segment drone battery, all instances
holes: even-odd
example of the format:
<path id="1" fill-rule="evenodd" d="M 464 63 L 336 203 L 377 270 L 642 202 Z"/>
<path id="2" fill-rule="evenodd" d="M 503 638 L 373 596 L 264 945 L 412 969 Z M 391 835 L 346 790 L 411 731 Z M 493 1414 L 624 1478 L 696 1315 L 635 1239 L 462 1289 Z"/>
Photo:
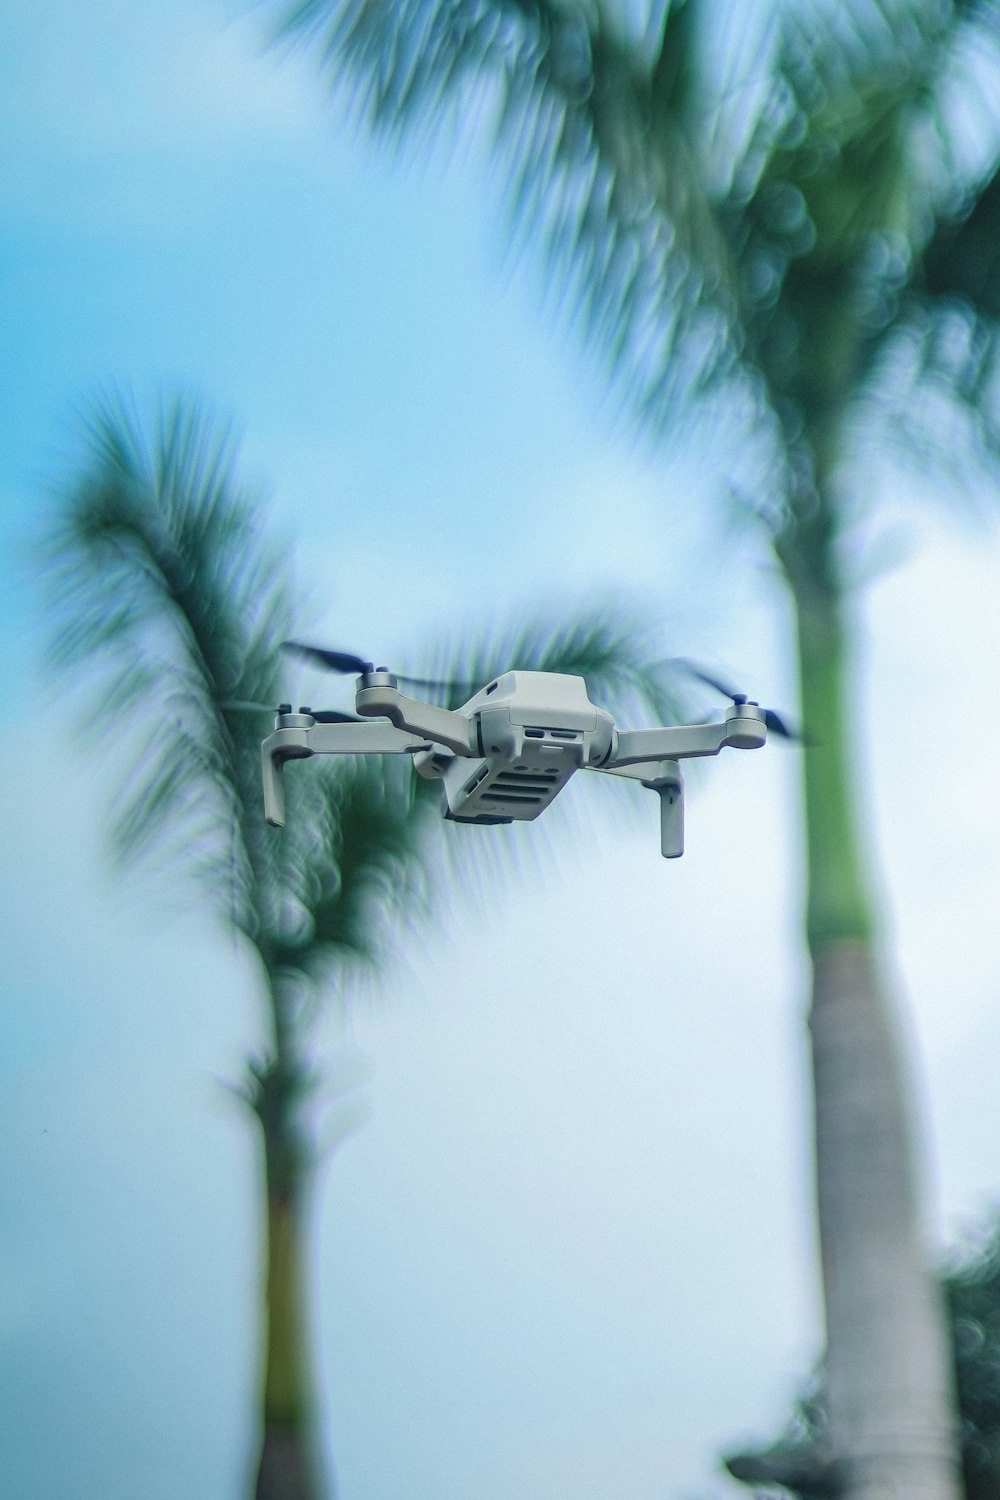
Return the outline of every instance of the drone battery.
<path id="1" fill-rule="evenodd" d="M 546 739 L 551 732 L 531 742 L 529 754 L 511 759 L 502 756 L 474 761 L 453 760 L 444 773 L 447 816 L 456 821 L 532 820 L 545 810 L 581 763 L 582 735 L 574 741 Z"/>

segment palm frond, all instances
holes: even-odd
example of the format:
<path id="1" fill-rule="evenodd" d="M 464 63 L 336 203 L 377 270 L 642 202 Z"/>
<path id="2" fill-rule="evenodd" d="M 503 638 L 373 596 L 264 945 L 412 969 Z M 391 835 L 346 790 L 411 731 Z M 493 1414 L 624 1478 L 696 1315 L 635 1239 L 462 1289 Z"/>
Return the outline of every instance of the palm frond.
<path id="1" fill-rule="evenodd" d="M 748 135 L 722 209 L 739 274 L 741 316 L 747 339 L 747 355 L 761 372 L 775 409 L 793 403 L 805 423 L 814 427 L 840 412 L 866 376 L 898 311 L 908 272 L 909 248 L 919 230 L 928 184 L 915 179 L 914 122 L 942 64 L 944 20 L 936 8 L 870 3 L 831 8 L 817 5 L 784 9 L 771 69 L 771 87 Z"/>
<path id="2" fill-rule="evenodd" d="M 653 717 L 666 723 L 684 713 L 683 685 L 673 684 L 651 663 L 655 655 L 644 626 L 619 608 L 609 607 L 579 611 L 560 621 L 541 615 L 459 639 L 446 639 L 429 652 L 430 675 L 454 686 L 443 696 L 447 706 L 456 707 L 497 674 L 512 669 L 559 672 L 583 677 L 596 701 L 616 712 Z"/>
<path id="3" fill-rule="evenodd" d="M 377 965 L 414 921 L 427 915 L 443 867 L 455 866 L 467 885 L 503 884 L 512 874 L 512 849 L 496 836 L 473 842 L 440 821 L 440 785 L 414 778 L 408 763 L 386 759 L 385 764 L 353 758 L 312 763 L 287 780 L 290 800 L 281 856 L 284 882 L 290 901 L 282 931 L 273 941 L 276 964 L 315 977 L 334 965 Z M 584 612 L 557 623 L 537 618 L 435 645 L 421 659 L 420 668 L 448 685 L 436 696 L 449 706 L 457 706 L 498 673 L 513 668 L 583 675 L 594 700 L 623 714 L 628 722 L 669 721 L 683 713 L 684 686 L 651 660 L 652 654 L 639 624 L 610 609 Z"/>
<path id="4" fill-rule="evenodd" d="M 404 925 L 427 911 L 438 790 L 414 779 L 408 761 L 321 758 L 288 779 L 289 818 L 281 836 L 263 828 L 259 780 L 260 717 L 229 711 L 234 700 L 276 701 L 281 677 L 280 642 L 290 634 L 290 606 L 283 558 L 261 540 L 258 513 L 237 482 L 231 440 L 201 410 L 179 403 L 164 406 L 151 432 L 119 402 L 93 414 L 83 469 L 61 494 L 62 515 L 48 546 L 54 655 L 62 669 L 78 675 L 94 721 L 126 747 L 128 767 L 112 808 L 115 838 L 122 859 L 155 858 L 160 868 L 195 877 L 261 951 L 282 1025 L 333 966 L 372 965 L 385 958 Z M 668 718 L 678 707 L 669 682 L 647 664 L 651 655 L 636 624 L 607 609 L 556 622 L 531 621 L 438 649 L 437 675 L 481 683 L 510 666 L 583 675 L 597 701 L 635 713 Z M 469 696 L 456 686 L 451 702 Z"/>
<path id="5" fill-rule="evenodd" d="M 940 298 L 914 305 L 884 361 L 875 369 L 865 426 L 875 429 L 875 441 L 889 439 L 900 458 L 943 484 L 950 495 L 974 511 L 981 511 L 983 495 L 993 497 L 1000 474 L 1000 323 L 978 315 L 965 300 Z"/>
<path id="6" fill-rule="evenodd" d="M 968 190 L 939 217 L 923 252 L 921 281 L 924 295 L 930 299 L 960 299 L 980 318 L 994 320 L 1000 318 L 1000 165 L 984 183 Z"/>
<path id="7" fill-rule="evenodd" d="M 122 398 L 101 404 L 89 417 L 80 469 L 60 488 L 60 515 L 47 544 L 53 660 L 63 671 L 83 678 L 91 724 L 130 748 L 131 770 L 115 807 L 114 836 L 119 856 L 128 861 L 153 851 L 189 847 L 192 858 L 209 870 L 215 894 L 248 930 L 261 919 L 254 908 L 264 850 L 257 784 L 259 726 L 224 709 L 226 702 L 253 697 L 275 700 L 278 682 L 278 644 L 287 629 L 290 608 L 281 560 L 260 539 L 258 514 L 235 475 L 233 438 L 195 402 L 164 402 L 149 432 Z M 198 849 L 185 837 L 198 826 Z"/>
<path id="8" fill-rule="evenodd" d="M 726 78 L 712 81 L 701 60 L 723 38 L 708 35 L 709 9 L 695 0 L 644 13 L 638 23 L 614 5 L 552 0 L 308 0 L 285 11 L 279 34 L 312 48 L 324 77 L 346 93 L 358 117 L 376 134 L 398 139 L 454 122 L 494 118 L 496 149 L 510 172 L 515 225 L 544 244 L 553 286 L 578 309 L 588 335 L 600 347 L 622 400 L 640 424 L 659 437 L 678 414 L 718 397 L 743 403 L 747 423 L 771 442 L 775 483 L 797 493 L 794 467 L 779 456 L 800 434 L 838 417 L 871 377 L 904 311 L 904 294 L 938 186 L 925 148 L 928 134 L 952 129 L 940 112 L 943 81 L 969 38 L 996 32 L 998 11 L 992 0 L 915 4 L 908 0 L 857 0 L 782 7 L 770 32 L 730 42 Z M 781 531 L 788 519 L 781 502 L 751 509 Z"/>
<path id="9" fill-rule="evenodd" d="M 376 764 L 360 761 L 341 771 L 335 788 L 323 788 L 335 811 L 330 823 L 329 850 L 337 872 L 337 883 L 313 909 L 316 942 L 339 945 L 370 961 L 383 961 L 392 946 L 391 917 L 412 923 L 420 913 L 427 914 L 427 893 L 420 847 L 426 824 L 413 796 L 412 773 L 408 765 Z"/>
<path id="10" fill-rule="evenodd" d="M 706 382 L 731 366 L 737 353 L 727 334 L 727 252 L 704 186 L 692 119 L 698 3 L 664 5 L 659 26 L 632 27 L 612 6 L 540 0 L 307 0 L 285 11 L 279 35 L 311 47 L 323 75 L 345 92 L 358 119 L 377 135 L 397 137 L 439 127 L 446 119 L 493 119 L 495 151 L 509 173 L 514 225 L 542 242 L 554 280 L 580 311 L 585 331 L 607 358 L 623 397 L 652 425 L 662 427 L 683 383 L 672 379 L 671 357 L 688 342 L 693 378 Z"/>
<path id="11" fill-rule="evenodd" d="M 379 967 L 398 944 L 401 932 L 429 913 L 425 865 L 431 854 L 424 847 L 430 808 L 415 799 L 410 765 L 358 756 L 316 761 L 294 781 L 280 856 L 283 885 L 296 910 L 272 946 L 277 966 L 297 970 L 316 981 L 332 967 Z"/>

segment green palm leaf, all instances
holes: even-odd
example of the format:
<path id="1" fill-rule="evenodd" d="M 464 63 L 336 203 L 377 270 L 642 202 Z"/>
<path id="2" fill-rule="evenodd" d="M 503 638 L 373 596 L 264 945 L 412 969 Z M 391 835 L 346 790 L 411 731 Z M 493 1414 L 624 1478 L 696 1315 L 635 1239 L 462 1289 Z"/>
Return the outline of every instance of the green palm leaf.
<path id="1" fill-rule="evenodd" d="M 673 348 L 690 334 L 695 368 L 704 376 L 734 358 L 713 308 L 726 294 L 719 272 L 726 255 L 716 222 L 696 184 L 701 171 L 689 128 L 696 5 L 670 6 L 659 29 L 651 23 L 639 34 L 608 6 L 538 0 L 307 0 L 284 13 L 279 34 L 311 47 L 326 78 L 342 86 L 356 116 L 378 134 L 395 136 L 435 127 L 446 116 L 492 114 L 497 154 L 509 171 L 515 222 L 539 238 L 559 280 L 580 307 L 587 332 L 612 361 L 625 394 L 654 422 L 661 422 L 666 394 L 674 388 L 668 361 Z M 711 265 L 714 292 L 706 299 L 704 268 Z"/>
<path id="2" fill-rule="evenodd" d="M 255 759 L 260 725 L 227 711 L 224 704 L 242 698 L 275 698 L 279 663 L 275 625 L 289 620 L 289 597 L 280 559 L 261 541 L 259 512 L 235 476 L 233 441 L 197 403 L 177 401 L 162 405 L 150 438 L 124 399 L 113 399 L 98 408 L 88 423 L 82 464 L 62 496 L 62 512 L 48 546 L 54 658 L 63 671 L 75 675 L 96 667 L 99 683 L 89 676 L 91 726 L 132 749 L 132 767 L 114 805 L 113 836 L 120 859 L 172 850 L 168 865 L 201 869 L 216 901 L 249 933 L 262 921 L 260 880 L 266 859 L 257 828 L 242 815 L 258 799 Z"/>
<path id="3" fill-rule="evenodd" d="M 683 686 L 652 664 L 654 654 L 645 628 L 618 609 L 598 606 L 557 621 L 539 613 L 519 625 L 489 630 L 475 637 L 446 640 L 427 654 L 430 676 L 453 686 L 441 695 L 447 707 L 457 707 L 494 676 L 511 669 L 557 672 L 583 676 L 596 701 L 615 710 L 669 722 L 684 712 Z"/>
<path id="4" fill-rule="evenodd" d="M 278 702 L 286 665 L 279 646 L 294 632 L 287 559 L 263 541 L 262 514 L 237 477 L 233 439 L 201 406 L 180 400 L 162 405 L 150 433 L 122 398 L 99 406 L 86 428 L 84 462 L 67 488 L 48 550 L 54 658 L 65 674 L 84 675 L 91 726 L 126 750 L 127 768 L 112 807 L 113 840 L 121 861 L 149 860 L 175 879 L 193 875 L 221 913 L 259 946 L 269 969 L 319 979 L 337 964 L 377 963 L 389 953 L 400 924 L 428 912 L 427 872 L 440 848 L 435 788 L 414 779 L 407 761 L 320 758 L 288 777 L 290 806 L 285 834 L 276 837 L 262 822 L 259 751 L 268 716 L 237 711 L 239 702 Z M 559 622 L 540 619 L 439 645 L 428 653 L 434 675 L 455 684 L 444 696 L 454 706 L 499 672 L 512 667 L 583 675 L 595 699 L 633 719 L 669 720 L 683 712 L 678 686 L 658 667 L 637 624 L 606 608 L 579 612 Z"/>
<path id="5" fill-rule="evenodd" d="M 283 11 L 278 34 L 312 49 L 324 77 L 344 91 L 357 117 L 376 133 L 399 138 L 438 129 L 445 121 L 493 114 L 497 152 L 510 170 L 515 221 L 542 241 L 555 282 L 579 309 L 586 330 L 607 359 L 622 397 L 640 423 L 661 434 L 685 406 L 726 389 L 779 453 L 802 422 L 823 425 L 881 370 L 886 344 L 908 313 L 903 296 L 908 256 L 920 246 L 935 190 L 933 176 L 914 176 L 914 140 L 937 138 L 941 160 L 955 157 L 954 124 L 940 109 L 939 92 L 967 54 L 997 31 L 997 7 L 989 1 L 916 5 L 897 0 L 782 7 L 770 32 L 728 48 L 734 62 L 714 83 L 700 62 L 705 49 L 730 39 L 708 34 L 713 14 L 701 0 L 666 5 L 661 24 L 609 4 L 534 0 L 308 0 Z M 782 527 L 788 519 L 773 502 L 753 510 Z M 980 282 L 989 274 L 977 258 L 970 225 L 966 242 Z M 937 245 L 928 251 L 928 275 L 940 276 Z M 944 224 L 939 246 L 946 255 L 953 218 Z M 793 500 L 797 484 L 791 471 L 784 481 Z"/>

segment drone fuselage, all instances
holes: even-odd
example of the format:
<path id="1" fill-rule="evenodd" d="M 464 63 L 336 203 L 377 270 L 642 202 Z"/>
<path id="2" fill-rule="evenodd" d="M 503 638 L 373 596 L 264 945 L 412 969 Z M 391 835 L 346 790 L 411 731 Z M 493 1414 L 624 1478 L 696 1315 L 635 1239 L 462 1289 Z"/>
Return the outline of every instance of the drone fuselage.
<path id="1" fill-rule="evenodd" d="M 476 693 L 458 712 L 475 723 L 478 758 L 471 760 L 423 751 L 414 758 L 417 771 L 426 776 L 439 776 L 444 783 L 446 818 L 482 824 L 536 819 L 580 767 L 601 764 L 611 753 L 615 732 L 611 715 L 590 703 L 583 678 L 566 674 L 509 670 Z"/>

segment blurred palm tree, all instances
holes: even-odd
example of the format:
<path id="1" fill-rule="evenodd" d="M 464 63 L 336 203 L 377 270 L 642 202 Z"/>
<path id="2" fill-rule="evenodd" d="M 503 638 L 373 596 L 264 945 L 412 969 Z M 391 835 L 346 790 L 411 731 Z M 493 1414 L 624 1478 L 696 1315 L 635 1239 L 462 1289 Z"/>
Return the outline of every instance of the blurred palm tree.
<path id="1" fill-rule="evenodd" d="M 1000 177 L 997 172 L 1000 5 L 992 0 L 638 0 L 283 0 L 279 35 L 311 46 L 331 84 L 343 87 L 357 116 L 380 136 L 430 138 L 443 120 L 494 121 L 494 148 L 510 175 L 515 225 L 541 241 L 551 280 L 569 295 L 626 408 L 652 437 L 677 436 L 683 414 L 692 446 L 709 440 L 737 507 L 767 541 L 790 596 L 805 734 L 815 747 L 803 759 L 806 936 L 812 960 L 811 1028 L 818 1219 L 826 1318 L 830 1430 L 822 1465 L 834 1464 L 843 1495 L 954 1496 L 957 1470 L 951 1383 L 938 1295 L 922 1249 L 908 1101 L 878 940 L 880 924 L 870 854 L 864 849 L 850 740 L 855 637 L 851 594 L 870 547 L 865 525 L 888 458 L 918 458 L 925 473 L 970 487 L 996 472 L 996 335 L 1000 301 Z"/>
<path id="2" fill-rule="evenodd" d="M 441 826 L 430 784 L 412 776 L 402 758 L 318 758 L 301 775 L 288 777 L 289 823 L 280 834 L 264 825 L 259 747 L 270 717 L 248 705 L 278 703 L 286 677 L 280 644 L 296 631 L 287 554 L 266 537 L 261 511 L 240 488 L 232 439 L 196 404 L 178 401 L 163 408 L 151 434 L 122 402 L 106 403 L 88 421 L 86 453 L 63 487 L 49 546 L 54 655 L 61 670 L 80 674 L 93 707 L 90 718 L 123 778 L 113 817 L 113 841 L 121 862 L 148 861 L 221 919 L 254 956 L 267 1033 L 237 1090 L 259 1125 L 265 1177 L 266 1323 L 263 1341 L 262 1444 L 256 1480 L 256 1500 L 313 1500 L 329 1491 L 317 1445 L 317 1402 L 309 1350 L 304 1250 L 307 1199 L 317 1160 L 318 1069 L 311 1058 L 311 1034 L 320 998 L 343 1000 L 357 966 L 378 966 L 404 941 L 408 925 L 428 912 L 447 871 L 431 843 Z M 437 666 L 454 680 L 481 681 L 510 666 L 580 673 L 602 697 L 645 701 L 658 716 L 671 710 L 660 677 L 642 663 L 630 625 L 593 612 L 558 626 L 531 624 L 438 652 Z M 336 1143 L 350 1125 L 350 1110 L 324 1122 L 325 1144 Z"/>
<path id="3" fill-rule="evenodd" d="M 1000 1500 L 1000 1223 L 996 1215 L 953 1257 L 942 1279 L 956 1378 L 965 1500 Z M 731 1474 L 748 1484 L 772 1487 L 780 1474 L 782 1491 L 806 1500 L 825 1500 L 839 1493 L 839 1477 L 826 1449 L 829 1415 L 824 1370 L 820 1367 L 804 1385 L 776 1442 L 761 1451 L 733 1455 L 725 1460 Z"/>

